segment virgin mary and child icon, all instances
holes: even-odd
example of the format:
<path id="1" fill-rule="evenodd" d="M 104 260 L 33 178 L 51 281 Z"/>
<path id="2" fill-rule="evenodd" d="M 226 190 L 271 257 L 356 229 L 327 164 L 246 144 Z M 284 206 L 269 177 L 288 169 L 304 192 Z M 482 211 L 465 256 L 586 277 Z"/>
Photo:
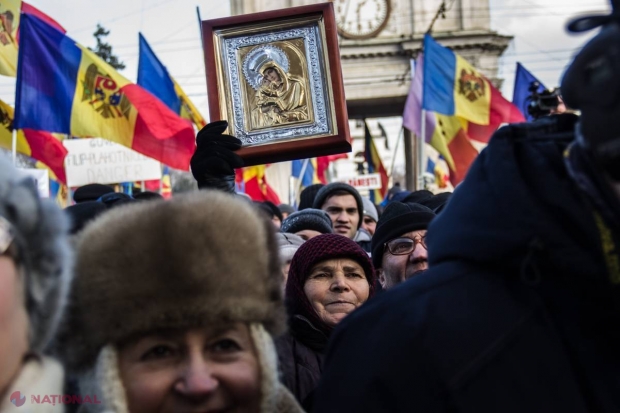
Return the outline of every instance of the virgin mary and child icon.
<path id="1" fill-rule="evenodd" d="M 249 98 L 249 108 L 252 129 L 271 127 L 290 124 L 308 120 L 308 99 L 306 87 L 306 83 L 302 77 L 289 73 L 289 59 L 283 50 L 274 45 L 262 45 L 254 48 L 246 56 L 243 62 L 243 72 L 246 80 L 254 92 L 254 96 Z"/>

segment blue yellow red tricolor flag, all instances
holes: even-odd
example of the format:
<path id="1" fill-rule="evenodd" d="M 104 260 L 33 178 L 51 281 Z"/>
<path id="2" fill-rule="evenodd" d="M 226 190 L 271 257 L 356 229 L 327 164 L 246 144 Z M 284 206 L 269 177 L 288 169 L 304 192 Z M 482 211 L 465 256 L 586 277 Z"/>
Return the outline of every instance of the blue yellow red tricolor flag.
<path id="1" fill-rule="evenodd" d="M 172 110 L 183 118 L 192 121 L 199 130 L 206 125 L 205 120 L 191 101 L 175 80 L 171 77 L 166 68 L 157 57 L 142 34 L 139 34 L 139 59 L 137 83 L 139 85 L 157 97 L 163 102 Z"/>
<path id="2" fill-rule="evenodd" d="M 310 158 L 308 159 L 292 160 L 291 165 L 292 170 L 291 173 L 292 177 L 297 179 L 300 183 L 302 188 L 321 182 L 317 174 L 317 162 L 316 158 Z"/>
<path id="3" fill-rule="evenodd" d="M 389 182 L 389 176 L 382 162 L 367 124 L 368 123 L 364 122 L 365 132 L 365 157 L 368 167 L 368 173 L 379 173 L 381 178 L 381 189 L 370 190 L 370 200 L 376 204 L 381 202 L 385 197 L 387 193 Z"/>
<path id="4" fill-rule="evenodd" d="M 478 154 L 476 147 L 472 144 L 471 140 L 487 143 L 495 130 L 503 123 L 522 122 L 524 118 L 515 106 L 504 98 L 499 91 L 490 85 L 490 95 L 487 124 L 478 124 L 461 117 L 435 112 L 430 110 L 426 111 L 426 130 L 424 139 L 443 156 L 450 170 L 450 181 L 455 186 L 463 180 L 469 167 Z M 426 70 L 426 61 L 425 57 L 419 57 L 416 63 L 414 75 L 403 115 L 403 125 L 421 137 L 421 130 L 423 99 L 423 87 L 428 70 Z M 491 84 L 485 79 L 488 85 Z"/>
<path id="5" fill-rule="evenodd" d="M 427 34 L 424 39 L 424 47 L 423 64 L 425 72 L 423 87 L 422 107 L 426 110 L 449 116 L 456 116 L 467 121 L 480 125 L 488 125 L 494 122 L 493 111 L 508 111 L 508 118 L 519 118 L 520 113 L 516 107 L 502 97 L 500 92 L 482 75 L 463 58 L 449 49 L 442 46 Z"/>
<path id="6" fill-rule="evenodd" d="M 20 0 L 3 0 L 0 4 L 0 75 L 16 77 L 18 56 L 19 32 L 21 13 L 35 16 L 61 31 L 65 32 L 64 28 L 50 17 L 33 6 Z"/>
<path id="7" fill-rule="evenodd" d="M 68 134 L 78 137 L 99 137 L 116 142 L 177 169 L 188 170 L 190 160 L 195 148 L 194 131 L 190 123 L 182 119 L 154 96 L 139 86 L 132 83 L 88 49 L 78 44 L 61 32 L 35 17 L 24 14 L 21 20 L 19 58 L 16 87 L 15 128 L 27 129 Z"/>
<path id="8" fill-rule="evenodd" d="M 281 203 L 277 194 L 268 183 L 265 176 L 266 165 L 258 165 L 249 167 L 241 168 L 235 170 L 236 174 L 236 181 L 242 192 L 248 195 L 253 201 L 270 201 L 277 205 Z"/>
<path id="9" fill-rule="evenodd" d="M 66 176 L 64 166 L 64 160 L 68 152 L 61 142 L 64 136 L 60 135 L 55 135 L 48 132 L 37 131 L 29 129 L 17 130 L 16 141 L 16 152 L 28 156 L 45 164 L 53 173 L 58 181 L 62 183 L 66 183 Z M 12 150 L 12 137 L 14 121 L 14 111 L 12 107 L 6 103 L 0 100 L 0 146 L 8 150 Z"/>
<path id="10" fill-rule="evenodd" d="M 171 177 L 170 172 L 170 168 L 164 165 L 162 168 L 162 175 L 161 179 L 149 180 L 144 181 L 145 185 L 144 189 L 150 191 L 155 192 L 161 194 L 163 198 L 168 199 L 172 197 Z M 141 183 L 137 182 L 133 185 L 141 188 Z"/>

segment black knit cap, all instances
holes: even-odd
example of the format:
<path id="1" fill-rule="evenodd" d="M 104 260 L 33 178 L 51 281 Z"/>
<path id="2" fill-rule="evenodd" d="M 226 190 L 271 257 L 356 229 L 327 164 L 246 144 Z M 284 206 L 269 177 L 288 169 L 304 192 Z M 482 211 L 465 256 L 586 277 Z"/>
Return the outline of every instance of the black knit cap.
<path id="1" fill-rule="evenodd" d="M 356 200 L 359 217 L 357 228 L 359 229 L 361 227 L 364 208 L 362 199 L 358 191 L 353 187 L 345 183 L 337 182 L 333 182 L 321 188 L 314 199 L 313 208 L 317 209 L 321 209 L 326 200 L 336 191 L 345 191 L 351 194 Z"/>
<path id="2" fill-rule="evenodd" d="M 281 232 L 296 233 L 303 230 L 313 230 L 324 234 L 333 233 L 333 228 L 331 219 L 325 211 L 312 208 L 308 208 L 301 211 L 294 212 L 283 221 L 281 227 Z"/>
<path id="3" fill-rule="evenodd" d="M 300 194 L 300 201 L 298 209 L 300 211 L 308 208 L 312 208 L 316 196 L 320 189 L 325 186 L 322 184 L 318 183 L 309 186 L 303 189 Z"/>
<path id="4" fill-rule="evenodd" d="M 95 201 L 105 194 L 114 192 L 113 188 L 109 186 L 95 183 L 96 184 L 88 184 L 77 188 L 74 192 L 73 198 L 76 203 L 91 201 Z"/>
<path id="5" fill-rule="evenodd" d="M 425 206 L 419 204 L 411 203 L 392 202 L 386 208 L 380 218 L 373 236 L 371 245 L 373 265 L 377 268 L 381 268 L 382 264 L 383 251 L 383 247 L 385 243 L 406 233 L 427 228 L 429 224 L 436 215 L 432 210 Z"/>
<path id="6" fill-rule="evenodd" d="M 444 192 L 437 194 L 433 194 L 432 192 L 425 190 L 420 190 L 413 192 L 403 199 L 402 202 L 409 203 L 415 203 L 423 205 L 429 208 L 437 215 L 443 209 L 448 200 L 452 194 L 451 192 Z"/>

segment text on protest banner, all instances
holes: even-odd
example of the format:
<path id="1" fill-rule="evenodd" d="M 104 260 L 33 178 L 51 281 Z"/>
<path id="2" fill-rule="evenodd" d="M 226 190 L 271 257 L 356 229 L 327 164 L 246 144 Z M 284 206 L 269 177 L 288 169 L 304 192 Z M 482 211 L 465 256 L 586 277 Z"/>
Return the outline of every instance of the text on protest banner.
<path id="1" fill-rule="evenodd" d="M 159 162 L 143 155 L 128 148 L 107 140 L 96 138 L 91 139 L 80 139 L 64 140 L 63 143 L 68 151 L 65 161 L 65 166 L 68 186 L 73 187 L 94 183 L 106 184 L 148 180 L 161 179 L 161 166 Z"/>
<path id="2" fill-rule="evenodd" d="M 379 189 L 382 187 L 381 182 L 381 177 L 379 173 L 373 174 L 361 175 L 353 177 L 347 177 L 338 180 L 345 183 L 346 183 L 352 186 L 358 190 L 366 190 Z"/>

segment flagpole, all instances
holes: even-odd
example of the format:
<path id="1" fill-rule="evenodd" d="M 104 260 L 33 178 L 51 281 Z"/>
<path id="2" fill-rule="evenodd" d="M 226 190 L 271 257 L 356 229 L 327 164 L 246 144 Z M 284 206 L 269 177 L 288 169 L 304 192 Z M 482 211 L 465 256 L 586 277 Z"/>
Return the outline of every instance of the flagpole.
<path id="1" fill-rule="evenodd" d="M 163 194 L 163 165 L 160 161 L 160 167 L 161 175 L 159 181 L 159 193 L 160 195 Z"/>
<path id="2" fill-rule="evenodd" d="M 297 188 L 297 192 L 299 192 L 300 191 L 302 186 L 303 186 L 303 181 L 308 164 L 310 160 L 309 158 L 306 158 L 303 163 L 300 173 L 299 178 L 299 184 Z"/>
<path id="3" fill-rule="evenodd" d="M 294 177 L 290 176 L 289 179 L 289 205 L 294 206 L 296 205 L 297 196 L 295 184 L 294 179 Z"/>
<path id="4" fill-rule="evenodd" d="M 17 164 L 17 159 L 16 154 L 17 156 L 17 130 L 15 129 L 13 129 L 12 134 L 12 158 L 14 166 L 18 165 Z"/>
<path id="5" fill-rule="evenodd" d="M 400 131 L 396 142 L 395 145 L 392 157 L 392 161 L 390 171 L 390 178 L 393 177 L 393 172 L 395 164 L 395 160 L 400 142 L 404 134 L 404 126 L 403 126 Z"/>
<path id="6" fill-rule="evenodd" d="M 417 147 L 417 151 L 418 158 L 416 164 L 417 173 L 416 190 L 424 189 L 423 166 L 425 150 L 426 126 L 426 110 L 422 107 L 421 114 L 422 118 L 421 121 L 421 132 L 416 143 Z"/>

